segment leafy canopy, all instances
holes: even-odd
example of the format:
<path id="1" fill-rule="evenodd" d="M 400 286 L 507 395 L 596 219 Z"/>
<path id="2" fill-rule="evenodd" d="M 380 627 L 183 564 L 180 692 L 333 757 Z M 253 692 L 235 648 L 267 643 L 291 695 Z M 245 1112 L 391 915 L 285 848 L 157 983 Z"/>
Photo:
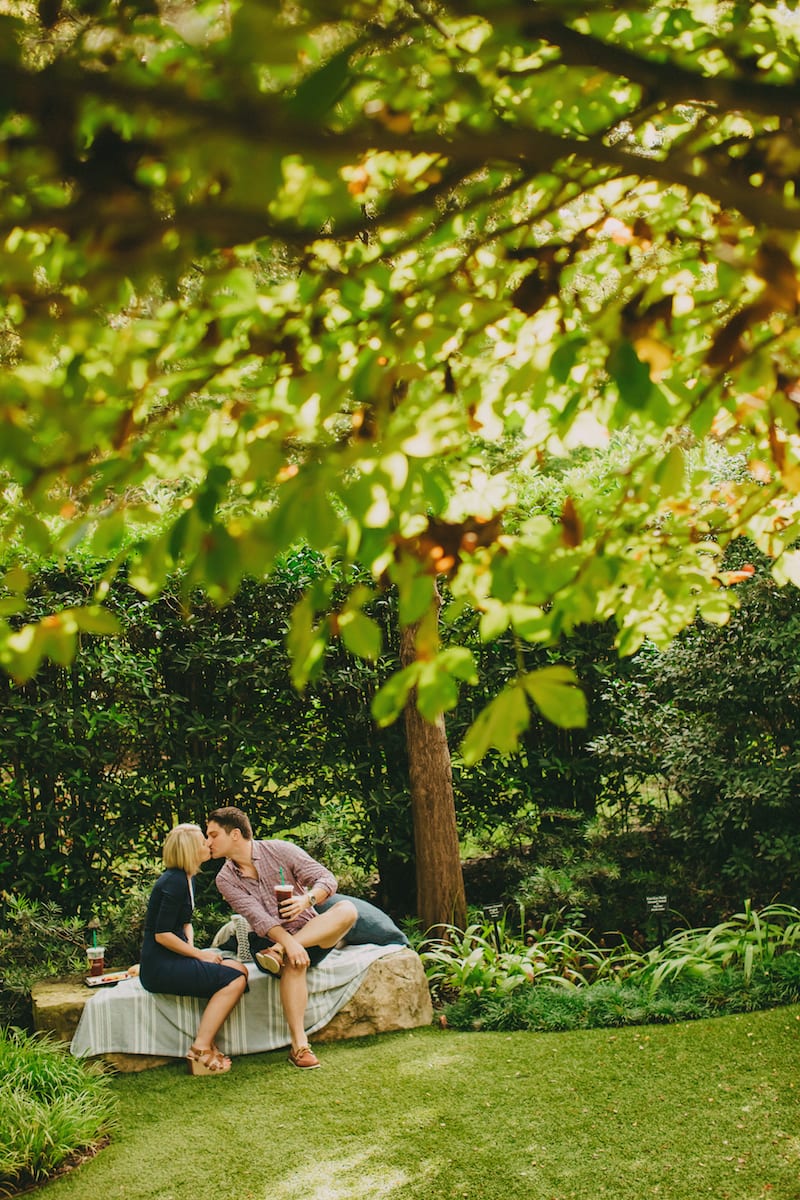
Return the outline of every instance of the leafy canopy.
<path id="1" fill-rule="evenodd" d="M 24 623 L 27 556 L 56 556 L 81 543 L 152 596 L 177 564 L 222 604 L 246 575 L 265 576 L 285 550 L 302 542 L 342 563 L 365 566 L 375 588 L 360 583 L 333 615 L 321 583 L 297 607 L 290 638 L 298 686 L 320 669 L 331 636 L 367 659 L 379 654 L 379 628 L 368 612 L 374 589 L 397 587 L 403 624 L 421 623 L 417 659 L 377 697 L 377 718 L 391 722 L 414 687 L 427 716 L 448 708 L 476 670 L 468 651 L 439 645 L 430 619 L 436 577 L 447 576 L 450 613 L 473 610 L 487 641 L 511 629 L 522 642 L 554 646 L 579 623 L 615 618 L 622 654 L 649 638 L 662 645 L 696 617 L 723 623 L 735 598 L 718 558 L 729 540 L 745 532 L 772 559 L 779 582 L 800 580 L 798 494 L 798 130 L 800 16 L 791 2 L 518 3 L 399 0 L 163 4 L 153 0 L 0 3 L 0 350 L 3 366 L 2 541 L 5 566 L 0 661 L 15 679 L 29 678 L 44 655 L 67 663 L 80 633 L 113 631 L 101 581 L 95 604 Z M 466 757 L 512 748 L 534 705 L 565 726 L 584 719 L 573 674 L 556 665 L 509 681 L 467 736 Z"/>

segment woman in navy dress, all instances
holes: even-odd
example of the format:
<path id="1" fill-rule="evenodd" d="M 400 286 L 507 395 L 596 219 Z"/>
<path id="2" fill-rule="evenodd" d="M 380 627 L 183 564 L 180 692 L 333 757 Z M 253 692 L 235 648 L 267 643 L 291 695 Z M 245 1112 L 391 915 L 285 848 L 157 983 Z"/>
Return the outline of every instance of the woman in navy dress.
<path id="1" fill-rule="evenodd" d="M 181 824 L 172 829 L 165 840 L 163 851 L 164 871 L 154 885 L 146 914 L 139 977 L 143 987 L 151 992 L 209 998 L 187 1057 L 191 1074 L 201 1075 L 225 1072 L 230 1069 L 230 1059 L 220 1053 L 214 1042 L 215 1035 L 248 987 L 247 967 L 236 960 L 227 960 L 215 949 L 197 949 L 194 945 L 191 919 L 194 906 L 193 878 L 211 854 L 203 832 L 197 825 Z"/>

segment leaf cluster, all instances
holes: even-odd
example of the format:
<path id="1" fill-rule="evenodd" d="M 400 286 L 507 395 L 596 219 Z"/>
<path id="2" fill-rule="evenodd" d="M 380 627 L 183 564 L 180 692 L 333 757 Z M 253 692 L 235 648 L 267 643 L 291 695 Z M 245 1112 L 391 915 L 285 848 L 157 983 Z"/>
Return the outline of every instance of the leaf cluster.
<path id="1" fill-rule="evenodd" d="M 297 604 L 288 638 L 297 686 L 313 682 L 332 640 L 371 662 L 381 659 L 384 629 L 368 606 L 388 586 L 397 590 L 401 626 L 415 628 L 432 610 L 436 581 L 447 577 L 455 603 L 478 614 L 484 643 L 510 631 L 521 644 L 553 648 L 581 623 L 613 623 L 618 651 L 630 655 L 648 638 L 662 646 L 696 618 L 723 625 L 737 600 L 717 571 L 723 547 L 745 531 L 772 560 L 780 583 L 798 579 L 796 494 L 800 481 L 796 405 L 798 261 L 796 21 L 785 5 L 625 3 L 574 8 L 412 3 L 346 4 L 335 12 L 321 0 L 290 10 L 265 4 L 159 9 L 151 3 L 52 0 L 0 13 L 0 330 L 4 401 L 0 665 L 24 682 L 48 659 L 66 668 L 82 636 L 119 628 L 105 601 L 110 577 L 124 566 L 142 596 L 155 597 L 175 570 L 222 605 L 250 578 L 265 578 L 296 545 L 363 572 L 325 617 L 325 589 Z M 475 764 L 490 748 L 509 754 L 539 712 L 562 728 L 579 727 L 587 713 L 568 664 L 556 661 L 531 674 L 521 667 L 490 699 L 465 740 L 465 757 Z M 417 659 L 376 700 L 376 719 L 388 725 L 412 694 L 428 717 L 449 710 L 478 676 L 470 656 L 417 637 Z M 29 613 L 26 554 L 59 555 L 79 545 L 106 565 L 106 577 L 83 603 Z M 562 503 L 527 507 L 527 487 L 556 476 Z M 624 432 L 633 446 L 623 467 L 603 453 Z M 563 464 L 596 452 L 596 470 L 571 479 Z M 740 467 L 720 480 L 709 444 Z"/>
<path id="2" fill-rule="evenodd" d="M 748 901 L 741 912 L 707 930 L 681 930 L 648 952 L 638 951 L 621 938 L 614 946 L 600 945 L 572 928 L 526 934 L 523 915 L 521 936 L 510 931 L 505 918 L 495 932 L 486 922 L 473 924 L 464 934 L 451 928 L 446 936 L 422 949 L 422 957 L 433 994 L 443 1006 L 447 1022 L 459 1028 L 556 1030 L 661 1023 L 796 1002 L 800 996 L 800 911 L 788 905 L 772 905 L 756 911 Z"/>

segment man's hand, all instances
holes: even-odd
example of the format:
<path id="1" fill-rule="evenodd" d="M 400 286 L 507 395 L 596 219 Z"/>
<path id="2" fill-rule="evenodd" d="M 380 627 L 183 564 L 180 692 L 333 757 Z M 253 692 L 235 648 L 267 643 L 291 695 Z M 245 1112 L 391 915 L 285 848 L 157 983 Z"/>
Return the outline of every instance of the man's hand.
<path id="1" fill-rule="evenodd" d="M 311 908 L 307 893 L 300 895 L 296 894 L 281 903 L 279 910 L 282 921 L 289 921 L 293 920 L 303 912 Z"/>
<path id="2" fill-rule="evenodd" d="M 307 968 L 310 964 L 310 959 L 306 949 L 298 940 L 290 936 L 284 943 L 284 962 L 290 966 Z"/>

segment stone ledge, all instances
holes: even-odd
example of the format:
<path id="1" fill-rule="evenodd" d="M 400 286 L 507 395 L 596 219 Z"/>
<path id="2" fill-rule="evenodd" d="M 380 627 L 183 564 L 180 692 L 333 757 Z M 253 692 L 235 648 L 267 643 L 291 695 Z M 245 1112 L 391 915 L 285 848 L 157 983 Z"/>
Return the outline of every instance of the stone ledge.
<path id="1" fill-rule="evenodd" d="M 33 1022 L 35 1030 L 50 1033 L 59 1040 L 68 1044 L 72 1041 L 85 1005 L 94 993 L 83 983 L 82 977 L 66 977 L 40 981 L 33 986 L 31 994 Z M 108 1053 L 99 1057 L 122 1072 L 134 1072 L 167 1064 L 176 1060 L 167 1057 L 117 1053 Z"/>
<path id="2" fill-rule="evenodd" d="M 431 999 L 421 960 L 412 949 L 403 949 L 371 963 L 359 988 L 328 1024 L 311 1037 L 313 1042 L 325 1042 L 414 1028 L 431 1024 L 433 1016 Z M 36 1030 L 49 1032 L 62 1041 L 70 1043 L 75 1033 L 82 1011 L 92 992 L 78 977 L 41 981 L 32 988 L 33 1023 Z M 123 1072 L 133 1072 L 177 1061 L 166 1057 L 118 1053 L 107 1053 L 101 1058 Z"/>

